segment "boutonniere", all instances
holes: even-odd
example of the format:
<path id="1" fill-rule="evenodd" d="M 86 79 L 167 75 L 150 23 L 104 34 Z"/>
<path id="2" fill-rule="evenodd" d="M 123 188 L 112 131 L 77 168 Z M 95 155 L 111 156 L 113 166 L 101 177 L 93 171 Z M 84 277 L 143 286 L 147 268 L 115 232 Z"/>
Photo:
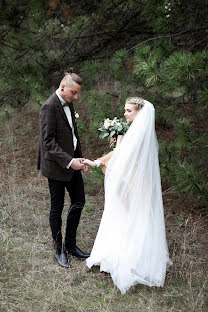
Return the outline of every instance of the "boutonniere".
<path id="1" fill-rule="evenodd" d="M 75 111 L 75 118 L 78 119 L 79 118 L 79 114 Z"/>

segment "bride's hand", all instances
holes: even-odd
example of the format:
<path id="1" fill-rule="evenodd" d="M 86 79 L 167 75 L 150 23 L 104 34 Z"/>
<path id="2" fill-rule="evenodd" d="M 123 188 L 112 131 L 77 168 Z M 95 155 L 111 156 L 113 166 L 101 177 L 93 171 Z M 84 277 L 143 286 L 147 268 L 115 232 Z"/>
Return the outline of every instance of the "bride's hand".
<path id="1" fill-rule="evenodd" d="M 95 162 L 88 159 L 85 159 L 83 162 L 83 164 L 91 166 L 96 166 Z"/>

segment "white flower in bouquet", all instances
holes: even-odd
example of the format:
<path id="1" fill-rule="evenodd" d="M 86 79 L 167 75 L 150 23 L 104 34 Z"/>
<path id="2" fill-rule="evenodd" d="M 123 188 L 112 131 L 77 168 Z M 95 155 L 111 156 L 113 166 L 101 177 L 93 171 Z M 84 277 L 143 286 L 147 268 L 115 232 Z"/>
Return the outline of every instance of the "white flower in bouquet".
<path id="1" fill-rule="evenodd" d="M 79 119 L 77 118 L 79 118 L 79 114 L 75 111 L 75 118 Z"/>
<path id="2" fill-rule="evenodd" d="M 107 118 L 104 122 L 104 127 L 105 129 L 109 129 L 110 125 L 111 127 L 111 122 L 109 118 Z"/>
<path id="3" fill-rule="evenodd" d="M 112 127 L 116 126 L 118 121 L 117 117 L 115 117 L 111 122 L 111 127 Z"/>

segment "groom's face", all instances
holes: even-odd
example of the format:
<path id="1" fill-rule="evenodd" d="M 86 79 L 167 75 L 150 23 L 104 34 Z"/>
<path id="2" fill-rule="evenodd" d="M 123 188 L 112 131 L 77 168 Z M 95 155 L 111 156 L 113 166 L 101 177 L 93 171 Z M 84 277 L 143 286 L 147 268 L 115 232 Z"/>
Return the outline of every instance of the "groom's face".
<path id="1" fill-rule="evenodd" d="M 79 94 L 81 89 L 81 86 L 79 84 L 75 83 L 74 83 L 69 86 L 63 84 L 62 86 L 61 86 L 64 91 L 63 91 L 61 95 L 66 102 L 72 102 L 73 100 L 77 100 L 79 98 Z"/>

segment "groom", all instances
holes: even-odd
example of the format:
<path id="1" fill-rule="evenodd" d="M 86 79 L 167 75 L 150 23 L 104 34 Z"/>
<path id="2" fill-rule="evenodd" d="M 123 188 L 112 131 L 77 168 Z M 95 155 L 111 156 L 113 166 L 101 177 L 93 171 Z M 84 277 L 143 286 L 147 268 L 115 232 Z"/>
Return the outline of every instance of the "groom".
<path id="1" fill-rule="evenodd" d="M 76 245 L 76 233 L 80 218 L 85 202 L 84 188 L 81 171 L 87 171 L 87 166 L 82 163 L 83 161 L 80 143 L 78 136 L 74 110 L 72 101 L 78 99 L 82 84 L 82 80 L 76 73 L 66 73 L 58 88 L 43 104 L 40 113 L 40 137 L 38 161 L 38 169 L 40 169 L 42 175 L 48 178 L 48 182 L 51 200 L 51 206 L 49 219 L 55 250 L 55 258 L 59 265 L 68 268 L 69 264 L 68 260 L 67 253 L 82 259 L 88 258 L 89 254 L 82 252 Z M 71 201 L 71 203 L 67 218 L 64 244 L 62 244 L 62 234 L 61 230 L 62 222 L 62 213 L 64 205 L 65 189 L 68 191 Z"/>

